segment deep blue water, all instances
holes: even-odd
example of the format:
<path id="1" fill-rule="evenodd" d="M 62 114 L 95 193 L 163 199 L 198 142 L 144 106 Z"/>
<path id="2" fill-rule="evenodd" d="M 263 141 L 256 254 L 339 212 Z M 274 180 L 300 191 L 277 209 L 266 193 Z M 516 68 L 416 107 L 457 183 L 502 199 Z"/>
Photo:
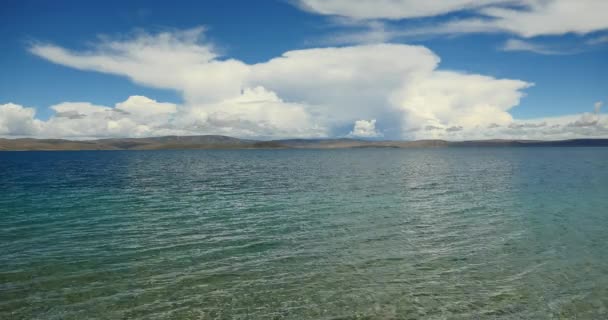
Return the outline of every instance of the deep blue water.
<path id="1" fill-rule="evenodd" d="M 186 151 L 0 152 L 0 319 L 476 319 L 608 319 L 608 148 L 444 148 L 438 149 L 274 150 Z"/>

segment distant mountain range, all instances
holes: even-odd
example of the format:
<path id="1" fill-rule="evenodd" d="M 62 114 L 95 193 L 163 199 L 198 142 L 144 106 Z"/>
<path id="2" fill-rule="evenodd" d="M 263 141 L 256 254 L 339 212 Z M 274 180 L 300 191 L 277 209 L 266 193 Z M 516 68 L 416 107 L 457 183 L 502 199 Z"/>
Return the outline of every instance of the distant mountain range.
<path id="1" fill-rule="evenodd" d="M 428 140 L 406 141 L 373 141 L 353 139 L 293 139 L 265 141 L 241 139 L 226 136 L 212 135 L 203 135 L 201 136 L 170 136 L 146 138 L 129 138 L 86 140 L 43 139 L 22 138 L 16 139 L 0 139 L 0 151 L 69 150 L 151 150 L 174 149 L 276 149 L 284 148 L 315 149 L 362 148 L 400 148 L 423 147 L 532 147 L 583 146 L 608 147 L 608 139 L 579 139 L 555 141 L 521 140 L 486 140 L 464 141 Z"/>

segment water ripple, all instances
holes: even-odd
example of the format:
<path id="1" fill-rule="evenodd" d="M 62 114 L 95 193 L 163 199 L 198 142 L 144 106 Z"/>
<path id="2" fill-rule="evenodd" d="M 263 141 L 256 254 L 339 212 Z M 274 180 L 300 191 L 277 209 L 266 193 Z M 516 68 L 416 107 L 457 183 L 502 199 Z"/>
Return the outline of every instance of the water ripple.
<path id="1" fill-rule="evenodd" d="M 0 153 L 0 319 L 242 319 L 539 319 L 568 318 L 603 319 L 608 311 L 608 214 L 608 173 L 605 169 L 608 150 L 579 148 L 524 149 L 294 150 Z"/>

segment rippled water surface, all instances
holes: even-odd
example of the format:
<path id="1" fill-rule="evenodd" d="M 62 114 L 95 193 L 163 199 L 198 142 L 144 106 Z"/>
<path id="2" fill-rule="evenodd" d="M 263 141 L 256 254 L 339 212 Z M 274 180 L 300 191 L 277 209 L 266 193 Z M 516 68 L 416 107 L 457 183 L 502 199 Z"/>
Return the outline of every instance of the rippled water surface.
<path id="1" fill-rule="evenodd" d="M 608 314 L 608 148 L 474 148 L 462 149 L 260 150 L 220 151 L 0 152 L 0 319 L 480 319 L 606 319 Z"/>

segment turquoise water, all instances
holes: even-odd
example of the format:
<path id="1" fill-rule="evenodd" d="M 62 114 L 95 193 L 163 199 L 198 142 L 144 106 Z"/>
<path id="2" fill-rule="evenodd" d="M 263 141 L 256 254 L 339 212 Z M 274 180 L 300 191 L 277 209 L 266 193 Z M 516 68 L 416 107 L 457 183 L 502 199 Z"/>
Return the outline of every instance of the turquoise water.
<path id="1" fill-rule="evenodd" d="M 452 149 L 261 150 L 203 151 L 0 152 L 0 319 L 515 319 L 606 319 L 608 315 L 608 148 L 466 148 Z"/>

